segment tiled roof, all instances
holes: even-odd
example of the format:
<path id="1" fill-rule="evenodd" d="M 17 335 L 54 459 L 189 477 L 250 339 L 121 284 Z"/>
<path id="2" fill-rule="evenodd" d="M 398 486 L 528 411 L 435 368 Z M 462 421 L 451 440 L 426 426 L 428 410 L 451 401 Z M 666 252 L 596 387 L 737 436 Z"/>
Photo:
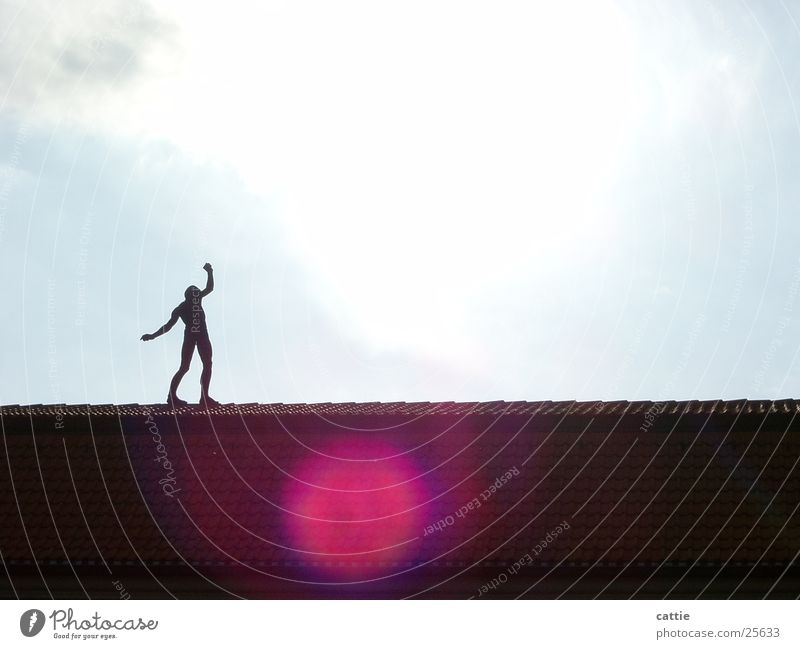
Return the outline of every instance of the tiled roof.
<path id="1" fill-rule="evenodd" d="M 427 570 L 437 569 L 453 575 L 476 570 L 591 568 L 769 566 L 785 567 L 797 561 L 800 544 L 800 439 L 797 401 L 698 401 L 694 402 L 584 402 L 228 404 L 210 410 L 133 404 L 4 406 L 0 411 L 0 551 L 7 564 L 48 563 L 67 565 L 224 566 L 252 572 L 268 580 L 337 583 L 382 580 L 409 594 L 423 589 Z"/>
<path id="2" fill-rule="evenodd" d="M 437 414 L 460 415 L 476 414 L 487 415 L 518 414 L 616 416 L 624 414 L 643 414 L 655 408 L 666 414 L 761 414 L 774 413 L 793 414 L 800 411 L 800 401 L 792 399 L 772 400 L 740 400 L 672 401 L 616 401 L 612 402 L 594 401 L 547 401 L 433 402 L 301 403 L 287 404 L 281 403 L 263 404 L 259 403 L 223 404 L 210 410 L 216 414 L 254 414 L 277 415 L 304 414 L 333 415 L 430 415 Z M 208 410 L 192 405 L 174 410 L 163 404 L 37 404 L 0 406 L 0 416 L 103 415 L 137 415 L 147 411 L 161 414 L 174 412 L 184 415 L 204 415 Z"/>

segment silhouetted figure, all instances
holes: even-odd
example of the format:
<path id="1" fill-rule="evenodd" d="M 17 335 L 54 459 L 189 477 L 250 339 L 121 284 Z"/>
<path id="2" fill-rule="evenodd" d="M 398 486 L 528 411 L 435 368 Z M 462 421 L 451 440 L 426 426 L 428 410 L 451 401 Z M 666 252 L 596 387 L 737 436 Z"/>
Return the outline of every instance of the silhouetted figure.
<path id="1" fill-rule="evenodd" d="M 188 287 L 184 294 L 185 300 L 174 309 L 168 322 L 152 334 L 143 334 L 141 341 L 149 341 L 167 332 L 181 319 L 185 325 L 180 367 L 172 378 L 167 402 L 174 407 L 187 406 L 187 402 L 177 397 L 177 390 L 181 380 L 189 370 L 194 349 L 196 346 L 203 365 L 200 381 L 201 385 L 201 405 L 212 406 L 220 404 L 208 395 L 212 369 L 212 349 L 206 325 L 205 314 L 202 305 L 202 299 L 214 289 L 213 270 L 209 262 L 202 266 L 207 273 L 206 287 L 202 291 L 194 285 Z"/>

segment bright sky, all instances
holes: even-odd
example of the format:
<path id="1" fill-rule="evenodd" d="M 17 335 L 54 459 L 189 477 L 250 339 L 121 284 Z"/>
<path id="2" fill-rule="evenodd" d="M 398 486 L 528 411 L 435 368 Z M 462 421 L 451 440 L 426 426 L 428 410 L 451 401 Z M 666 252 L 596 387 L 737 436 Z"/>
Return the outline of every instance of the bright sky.
<path id="1" fill-rule="evenodd" d="M 217 290 L 204 301 L 215 354 L 212 395 L 225 402 L 788 398 L 800 390 L 800 119 L 794 97 L 800 84 L 800 9 L 796 3 L 665 2 L 377 2 L 231 1 L 225 3 L 13 0 L 0 3 L 0 268 L 4 275 L 0 403 L 160 402 L 178 362 L 181 327 L 148 344 L 138 338 L 163 324 L 189 284 L 203 285 L 206 260 L 215 267 Z M 200 362 L 196 357 L 179 394 L 197 400 Z"/>

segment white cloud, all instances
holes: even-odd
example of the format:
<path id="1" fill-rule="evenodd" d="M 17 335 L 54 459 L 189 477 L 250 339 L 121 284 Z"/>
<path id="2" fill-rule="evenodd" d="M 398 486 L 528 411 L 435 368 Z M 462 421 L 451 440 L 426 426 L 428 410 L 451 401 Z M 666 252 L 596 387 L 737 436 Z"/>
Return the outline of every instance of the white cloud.
<path id="1" fill-rule="evenodd" d="M 0 109 L 7 115 L 22 115 L 29 121 L 42 120 L 46 124 L 67 120 L 113 132 L 122 124 L 126 130 L 130 124 L 131 101 L 141 92 L 142 84 L 151 84 L 153 78 L 174 72 L 168 61 L 176 55 L 173 26 L 147 2 L 140 0 L 116 0 L 109 2 L 78 0 L 56 3 L 45 0 L 17 0 L 0 4 L 0 24 L 5 26 L 0 36 L 0 88 L 7 89 L 0 97 Z"/>

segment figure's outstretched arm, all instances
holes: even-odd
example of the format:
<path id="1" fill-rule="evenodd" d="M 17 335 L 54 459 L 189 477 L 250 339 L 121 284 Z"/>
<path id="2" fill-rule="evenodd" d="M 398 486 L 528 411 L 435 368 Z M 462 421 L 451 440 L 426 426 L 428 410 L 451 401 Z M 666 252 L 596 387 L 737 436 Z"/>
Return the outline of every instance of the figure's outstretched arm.
<path id="1" fill-rule="evenodd" d="M 206 263 L 203 267 L 207 274 L 207 281 L 205 289 L 200 293 L 200 298 L 204 297 L 214 290 L 214 286 L 213 269 L 210 263 Z"/>
<path id="2" fill-rule="evenodd" d="M 141 341 L 148 341 L 153 339 L 169 331 L 177 322 L 178 318 L 177 309 L 172 312 L 170 319 L 160 328 L 155 332 L 151 334 L 145 334 L 141 336 Z"/>

